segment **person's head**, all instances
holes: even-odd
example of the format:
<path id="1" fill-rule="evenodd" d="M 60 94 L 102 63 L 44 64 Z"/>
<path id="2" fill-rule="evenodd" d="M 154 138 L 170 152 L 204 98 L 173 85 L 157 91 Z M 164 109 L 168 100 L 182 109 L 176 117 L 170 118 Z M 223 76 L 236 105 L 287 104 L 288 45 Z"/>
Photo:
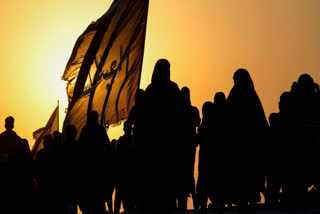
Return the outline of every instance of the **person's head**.
<path id="1" fill-rule="evenodd" d="M 76 138 L 77 132 L 76 127 L 73 125 L 69 125 L 66 130 L 66 133 L 68 140 L 74 140 Z"/>
<path id="2" fill-rule="evenodd" d="M 43 144 L 45 148 L 50 149 L 53 145 L 53 136 L 50 134 L 45 134 L 43 138 Z"/>
<path id="3" fill-rule="evenodd" d="M 5 121 L 5 128 L 8 130 L 12 130 L 14 127 L 14 118 L 11 116 L 10 116 L 6 118 Z"/>
<path id="4" fill-rule="evenodd" d="M 21 149 L 23 153 L 27 153 L 30 152 L 28 153 L 32 152 L 30 150 L 29 144 L 27 139 L 24 138 L 21 140 L 20 147 L 21 145 Z"/>
<path id="5" fill-rule="evenodd" d="M 58 131 L 54 131 L 52 135 L 53 135 L 53 140 L 55 145 L 63 143 L 62 142 L 62 133 L 61 133 Z"/>
<path id="6" fill-rule="evenodd" d="M 130 134 L 131 127 L 129 122 L 127 121 L 125 121 L 123 126 L 123 130 L 125 133 L 126 134 Z"/>
<path id="7" fill-rule="evenodd" d="M 226 102 L 226 97 L 224 93 L 222 92 L 217 92 L 214 97 L 214 103 L 217 104 L 225 104 Z"/>
<path id="8" fill-rule="evenodd" d="M 152 76 L 152 83 L 159 82 L 171 81 L 170 80 L 170 64 L 168 60 L 164 59 L 161 59 L 156 62 Z"/>
<path id="9" fill-rule="evenodd" d="M 209 101 L 208 101 L 204 103 L 202 107 L 202 113 L 204 117 L 208 115 L 209 115 L 212 110 L 213 107 L 213 103 Z"/>
<path id="10" fill-rule="evenodd" d="M 97 111 L 91 111 L 88 116 L 88 124 L 97 124 L 98 122 L 98 120 L 99 116 Z"/>
<path id="11" fill-rule="evenodd" d="M 310 95 L 314 93 L 315 93 L 315 84 L 312 77 L 308 74 L 303 74 L 298 78 L 297 87 L 298 93 L 300 93 L 306 95 Z"/>
<path id="12" fill-rule="evenodd" d="M 135 105 L 139 105 L 144 103 L 145 99 L 145 91 L 142 89 L 138 89 L 136 92 L 135 101 Z"/>
<path id="13" fill-rule="evenodd" d="M 235 72 L 233 77 L 235 86 L 239 88 L 250 89 L 254 89 L 254 85 L 249 73 L 246 69 L 240 68 L 242 69 L 239 69 Z"/>
<path id="14" fill-rule="evenodd" d="M 280 97 L 279 106 L 279 108 L 280 112 L 287 111 L 290 107 L 291 100 L 292 98 L 292 94 L 289 92 L 283 92 Z"/>
<path id="15" fill-rule="evenodd" d="M 185 86 L 185 88 L 184 86 L 181 90 L 181 94 L 183 99 L 185 103 L 190 104 L 191 104 L 190 97 L 190 90 L 189 88 Z"/>

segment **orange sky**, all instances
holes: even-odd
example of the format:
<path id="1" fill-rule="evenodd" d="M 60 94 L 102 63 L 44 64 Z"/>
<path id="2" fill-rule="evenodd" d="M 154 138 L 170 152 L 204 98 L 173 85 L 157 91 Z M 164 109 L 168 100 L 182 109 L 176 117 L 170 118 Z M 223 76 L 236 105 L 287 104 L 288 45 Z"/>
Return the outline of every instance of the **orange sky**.
<path id="1" fill-rule="evenodd" d="M 303 73 L 309 73 L 319 84 L 320 58 L 320 0 L 168 0 L 150 0 L 141 88 L 145 88 L 150 82 L 152 70 L 157 59 L 166 58 L 171 62 L 172 80 L 178 83 L 180 87 L 187 86 L 191 89 L 191 102 L 201 110 L 202 104 L 208 100 L 212 100 L 215 93 L 222 90 L 227 96 L 233 84 L 232 75 L 240 67 L 246 68 L 250 73 L 267 115 L 278 110 L 277 104 L 281 93 L 290 89 L 291 84 Z M 110 6 L 112 0 L 30 0 L 26 1 L 16 0 L 2 0 L 0 11 L 1 16 L 0 23 L 1 28 L 0 41 L 0 69 L 1 73 L 0 84 L 0 132 L 4 131 L 4 120 L 9 114 L 16 118 L 15 129 L 20 136 L 28 139 L 33 146 L 32 132 L 45 125 L 56 105 L 58 98 L 60 102 L 60 125 L 62 125 L 67 104 L 65 89 L 66 83 L 60 80 L 76 39 L 84 30 L 90 22 L 100 17 Z M 118 138 L 121 133 L 121 127 L 109 131 L 110 138 Z"/>

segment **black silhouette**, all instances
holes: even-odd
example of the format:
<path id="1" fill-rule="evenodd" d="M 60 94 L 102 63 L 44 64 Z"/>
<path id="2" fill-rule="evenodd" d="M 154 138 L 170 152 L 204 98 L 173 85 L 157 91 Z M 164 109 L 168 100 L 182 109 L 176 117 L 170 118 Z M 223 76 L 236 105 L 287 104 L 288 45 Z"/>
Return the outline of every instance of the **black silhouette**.
<path id="1" fill-rule="evenodd" d="M 201 124 L 198 129 L 199 141 L 200 148 L 199 153 L 198 177 L 197 186 L 197 193 L 202 212 L 204 213 L 206 211 L 207 205 L 208 196 L 212 189 L 209 186 L 210 182 L 210 178 L 212 174 L 210 171 L 212 165 L 211 157 L 210 153 L 212 152 L 212 147 L 211 138 L 212 140 L 211 132 L 213 129 L 212 121 L 213 113 L 213 103 L 208 101 L 203 104 L 202 109 L 202 115 L 203 115 Z"/>
<path id="2" fill-rule="evenodd" d="M 201 125 L 198 130 L 200 138 L 200 142 L 199 179 L 198 178 L 199 186 L 199 193 L 201 196 L 201 208 L 202 213 L 205 213 L 207 205 L 208 196 L 213 203 L 208 206 L 217 208 L 219 212 L 223 212 L 226 203 L 232 199 L 227 197 L 230 192 L 229 176 L 223 172 L 232 165 L 228 162 L 229 156 L 227 151 L 229 142 L 227 132 L 229 129 L 229 113 L 226 102 L 226 98 L 223 92 L 219 92 L 215 94 L 214 103 L 206 102 L 203 106 L 203 120 Z"/>
<path id="3" fill-rule="evenodd" d="M 254 88 L 253 82 L 247 70 L 243 69 L 239 69 L 234 74 L 234 86 L 230 92 L 227 100 L 227 104 L 230 111 L 231 121 L 231 131 L 233 139 L 231 139 L 232 144 L 230 152 L 234 159 L 234 167 L 239 170 L 239 176 L 234 177 L 237 184 L 236 192 L 238 199 L 237 199 L 240 207 L 247 208 L 249 202 L 253 206 L 260 201 L 260 192 L 264 190 L 264 176 L 257 175 L 252 173 L 255 169 L 257 164 L 266 161 L 260 157 L 265 157 L 264 154 L 265 141 L 267 136 L 268 125 L 261 102 Z"/>
<path id="4" fill-rule="evenodd" d="M 146 97 L 147 109 L 146 114 L 149 116 L 146 119 L 147 124 L 145 132 L 146 141 L 149 143 L 145 145 L 144 151 L 148 151 L 144 155 L 145 161 L 148 161 L 148 173 L 145 174 L 146 181 L 144 185 L 148 183 L 149 187 L 145 186 L 141 188 L 145 190 L 144 194 L 148 196 L 144 205 L 156 212 L 167 212 L 175 206 L 175 199 L 180 189 L 179 181 L 182 179 L 182 170 L 181 166 L 182 162 L 179 151 L 182 145 L 181 139 L 182 119 L 183 105 L 178 85 L 170 80 L 170 64 L 166 59 L 157 60 L 154 70 L 151 83 L 146 90 Z"/>
<path id="5" fill-rule="evenodd" d="M 234 74 L 234 85 L 227 98 L 223 92 L 216 93 L 213 102 L 208 101 L 203 104 L 201 120 L 197 107 L 191 105 L 190 90 L 186 85 L 180 90 L 178 85 L 170 79 L 170 62 L 165 59 L 159 59 L 155 65 L 151 83 L 145 90 L 138 88 L 135 98 L 136 102 L 124 124 L 124 134 L 117 140 L 110 142 L 105 128 L 98 123 L 98 113 L 92 110 L 88 115 L 87 125 L 81 130 L 80 139 L 76 141 L 77 131 L 73 124 L 64 129 L 66 138 L 62 140 L 60 131 L 44 135 L 43 140 L 44 149 L 39 150 L 35 161 L 27 140 L 20 137 L 14 132 L 14 118 L 10 116 L 5 119 L 5 131 L 0 134 L 0 213 L 63 213 L 77 213 L 77 204 L 84 214 L 106 214 L 105 202 L 107 202 L 109 214 L 120 214 L 121 201 L 125 212 L 164 213 L 187 211 L 188 196 L 192 195 L 193 207 L 203 213 L 212 208 L 219 213 L 236 208 L 240 212 L 253 208 L 281 209 L 285 211 L 304 212 L 320 208 L 320 177 L 316 171 L 319 165 L 320 89 L 309 74 L 302 74 L 292 85 L 290 91 L 281 93 L 279 104 L 279 112 L 270 114 L 268 125 L 263 108 L 248 70 L 238 69 Z M 200 148 L 199 153 L 198 178 L 193 177 L 196 151 L 198 144 Z M 276 175 L 261 175 L 262 169 L 276 170 Z M 265 197 L 265 205 L 259 205 L 261 192 Z"/>
<path id="6" fill-rule="evenodd" d="M 136 208 L 145 211 L 148 209 L 147 202 L 148 204 L 148 200 L 151 200 L 147 194 L 145 194 L 148 190 L 149 186 L 148 185 L 149 167 L 148 156 L 150 151 L 148 150 L 150 145 L 151 139 L 148 138 L 147 130 L 150 128 L 148 122 L 150 120 L 148 110 L 147 100 L 145 91 L 142 89 L 138 89 L 136 93 L 135 100 L 135 105 L 131 110 L 127 121 L 129 125 L 132 130 L 132 141 L 136 148 L 136 168 L 135 166 L 136 171 L 135 176 L 130 178 L 136 183 Z"/>
<path id="7" fill-rule="evenodd" d="M 136 198 L 134 194 L 139 189 L 136 189 L 136 181 L 135 176 L 133 176 L 136 172 L 137 165 L 136 156 L 136 150 L 135 146 L 132 141 L 132 137 L 130 124 L 126 121 L 124 124 L 124 135 L 119 138 L 117 142 L 117 149 L 116 153 L 117 157 L 117 168 L 118 166 L 117 174 L 116 197 L 115 209 L 115 213 L 119 213 L 120 207 L 120 203 L 122 200 L 124 210 L 127 211 L 134 209 L 136 202 Z"/>
<path id="8" fill-rule="evenodd" d="M 315 178 L 317 177 L 314 172 L 306 173 L 305 169 L 310 167 L 310 169 L 316 167 L 318 156 L 316 151 L 318 147 L 317 140 L 318 136 L 317 125 L 316 125 L 319 120 L 319 103 L 318 86 L 314 83 L 312 78 L 307 74 L 302 74 L 298 79 L 298 81 L 293 83 L 291 88 L 292 100 L 292 132 L 289 136 L 291 136 L 292 140 L 286 151 L 290 161 L 288 169 L 290 174 L 294 174 L 294 176 L 285 176 L 284 192 L 286 193 L 285 206 L 289 209 L 304 209 L 308 206 L 307 201 L 308 191 L 308 187 L 315 183 Z M 292 133 L 296 133 L 293 137 Z"/>
<path id="9" fill-rule="evenodd" d="M 57 201 L 56 194 L 57 196 L 56 187 L 57 183 L 56 176 L 56 164 L 57 164 L 53 149 L 54 147 L 53 140 L 53 136 L 50 134 L 46 134 L 43 139 L 44 148 L 40 150 L 37 154 L 36 159 L 36 173 L 37 187 L 39 194 L 39 199 L 41 200 L 40 207 L 40 212 L 50 213 L 54 213 L 61 208 L 57 206 Z"/>
<path id="10" fill-rule="evenodd" d="M 63 206 L 62 213 L 77 213 L 77 207 L 79 191 L 78 173 L 81 167 L 78 163 L 79 161 L 79 146 L 76 140 L 77 131 L 74 125 L 69 125 L 66 129 L 66 137 L 65 141 L 61 146 L 60 159 L 61 161 L 59 166 L 60 168 L 61 190 L 62 190 L 61 198 L 63 199 Z"/>
<path id="11" fill-rule="evenodd" d="M 3 172 L 1 177 L 1 188 L 3 191 L 2 195 L 0 199 L 1 210 L 5 213 L 19 213 L 20 209 L 19 208 L 22 202 L 19 196 L 22 190 L 22 182 L 20 177 L 22 164 L 21 166 L 19 159 L 22 155 L 21 142 L 21 138 L 13 131 L 14 125 L 14 119 L 11 115 L 5 119 L 5 126 L 6 130 L 0 134 L 0 143 L 1 165 L 1 171 Z"/>
<path id="12" fill-rule="evenodd" d="M 15 185 L 19 192 L 17 205 L 20 213 L 23 212 L 30 213 L 33 211 L 32 204 L 34 200 L 35 195 L 34 182 L 34 162 L 32 154 L 29 147 L 29 143 L 28 143 L 27 139 L 22 139 L 17 151 L 19 155 L 18 159 L 17 160 L 17 166 L 16 170 L 17 174 L 17 179 Z"/>
<path id="13" fill-rule="evenodd" d="M 194 170 L 195 157 L 196 153 L 196 148 L 198 144 L 197 128 L 200 124 L 200 118 L 199 111 L 196 107 L 191 105 L 190 95 L 190 91 L 188 87 L 183 87 L 181 90 L 181 94 L 184 107 L 183 111 L 182 126 L 183 124 L 182 132 L 182 136 L 181 140 L 183 144 L 180 149 L 180 153 L 182 153 L 182 159 L 183 163 L 180 164 L 183 169 L 183 176 L 181 182 L 180 180 L 181 188 L 180 193 L 178 199 L 178 208 L 182 210 L 187 210 L 187 200 L 189 195 L 191 194 L 193 201 L 194 206 L 197 210 L 198 206 L 198 201 L 196 195 L 195 187 Z"/>
<path id="14" fill-rule="evenodd" d="M 21 142 L 21 138 L 17 135 L 15 131 L 13 131 L 14 125 L 14 118 L 11 116 L 10 116 L 5 119 L 5 125 L 6 131 L 2 132 L 0 136 L 0 153 L 3 154 L 3 158 L 7 158 L 9 162 L 11 160 L 16 160 L 19 156 L 19 154 L 15 151 L 17 151 Z"/>
<path id="15" fill-rule="evenodd" d="M 268 207 L 273 208 L 278 206 L 279 199 L 282 203 L 285 198 L 286 190 L 285 188 L 286 184 L 285 174 L 286 176 L 285 170 L 288 169 L 291 163 L 290 152 L 290 146 L 293 142 L 294 138 L 291 133 L 294 129 L 293 124 L 294 124 L 293 115 L 293 98 L 291 92 L 285 92 L 280 96 L 279 107 L 279 112 L 270 114 L 269 119 L 270 126 L 269 131 L 269 145 L 267 149 L 268 153 L 272 158 L 269 159 L 270 166 L 278 171 L 279 171 L 278 175 L 267 176 L 267 186 L 266 203 Z M 282 197 L 280 196 L 280 192 L 281 186 L 283 189 Z"/>
<path id="16" fill-rule="evenodd" d="M 109 139 L 107 134 L 105 128 L 98 124 L 98 113 L 95 111 L 91 111 L 88 117 L 87 125 L 84 126 L 81 132 L 79 140 L 80 152 L 80 160 L 81 168 L 79 173 L 81 178 L 80 184 L 79 203 L 80 208 L 84 214 L 90 214 L 92 213 L 97 214 L 102 213 L 104 214 L 106 209 L 105 204 L 105 193 L 107 188 L 105 184 L 105 179 L 107 179 L 107 169 L 105 169 L 106 163 L 106 154 L 110 154 L 111 148 Z"/>
<path id="17" fill-rule="evenodd" d="M 223 212 L 226 203 L 232 199 L 227 197 L 227 193 L 231 192 L 228 180 L 230 175 L 224 175 L 225 169 L 226 169 L 233 165 L 228 161 L 229 157 L 228 150 L 229 138 L 228 134 L 230 118 L 225 95 L 222 91 L 215 94 L 212 112 L 212 131 L 211 129 L 212 137 L 212 163 L 214 167 L 214 174 L 211 183 L 212 191 L 209 196 L 210 200 L 214 203 L 219 212 Z"/>

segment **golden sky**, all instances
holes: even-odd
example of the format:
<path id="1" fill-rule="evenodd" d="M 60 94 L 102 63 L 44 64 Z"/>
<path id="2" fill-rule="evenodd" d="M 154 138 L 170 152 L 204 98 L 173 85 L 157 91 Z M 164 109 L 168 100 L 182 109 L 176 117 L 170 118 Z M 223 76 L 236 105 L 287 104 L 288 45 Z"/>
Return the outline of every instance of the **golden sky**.
<path id="1" fill-rule="evenodd" d="M 281 92 L 290 90 L 291 84 L 303 73 L 309 73 L 319 84 L 320 58 L 320 0 L 150 0 L 144 60 L 142 74 L 141 89 L 149 85 L 154 64 L 160 58 L 167 58 L 171 63 L 171 77 L 180 87 L 187 86 L 191 89 L 192 104 L 200 109 L 205 101 L 212 100 L 215 93 L 222 90 L 227 96 L 233 85 L 233 73 L 240 67 L 246 68 L 250 73 L 265 110 L 266 116 L 279 110 L 277 105 Z M 75 42 L 90 22 L 100 17 L 110 6 L 112 0 L 2 0 L 0 10 L 1 17 L 0 22 L 1 29 L 0 40 L 0 107 L 0 132 L 4 131 L 4 119 L 10 115 L 16 117 L 15 130 L 20 136 L 29 140 L 30 145 L 33 145 L 32 132 L 46 124 L 59 98 L 60 102 L 60 127 L 63 122 L 67 105 L 65 89 L 66 83 L 60 79 Z M 118 138 L 121 133 L 121 128 L 111 128 L 108 135 L 111 139 Z"/>

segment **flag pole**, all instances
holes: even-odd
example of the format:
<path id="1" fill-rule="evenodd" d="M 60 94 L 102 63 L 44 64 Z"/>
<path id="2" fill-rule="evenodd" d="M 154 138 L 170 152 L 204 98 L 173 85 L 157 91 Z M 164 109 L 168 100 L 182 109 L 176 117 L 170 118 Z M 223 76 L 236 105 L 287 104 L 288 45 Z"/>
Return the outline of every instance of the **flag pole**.
<path id="1" fill-rule="evenodd" d="M 59 130 L 59 126 L 60 128 L 59 123 L 59 98 L 57 101 L 58 113 L 57 111 L 58 117 L 58 123 L 57 121 L 58 125 L 58 132 Z"/>

